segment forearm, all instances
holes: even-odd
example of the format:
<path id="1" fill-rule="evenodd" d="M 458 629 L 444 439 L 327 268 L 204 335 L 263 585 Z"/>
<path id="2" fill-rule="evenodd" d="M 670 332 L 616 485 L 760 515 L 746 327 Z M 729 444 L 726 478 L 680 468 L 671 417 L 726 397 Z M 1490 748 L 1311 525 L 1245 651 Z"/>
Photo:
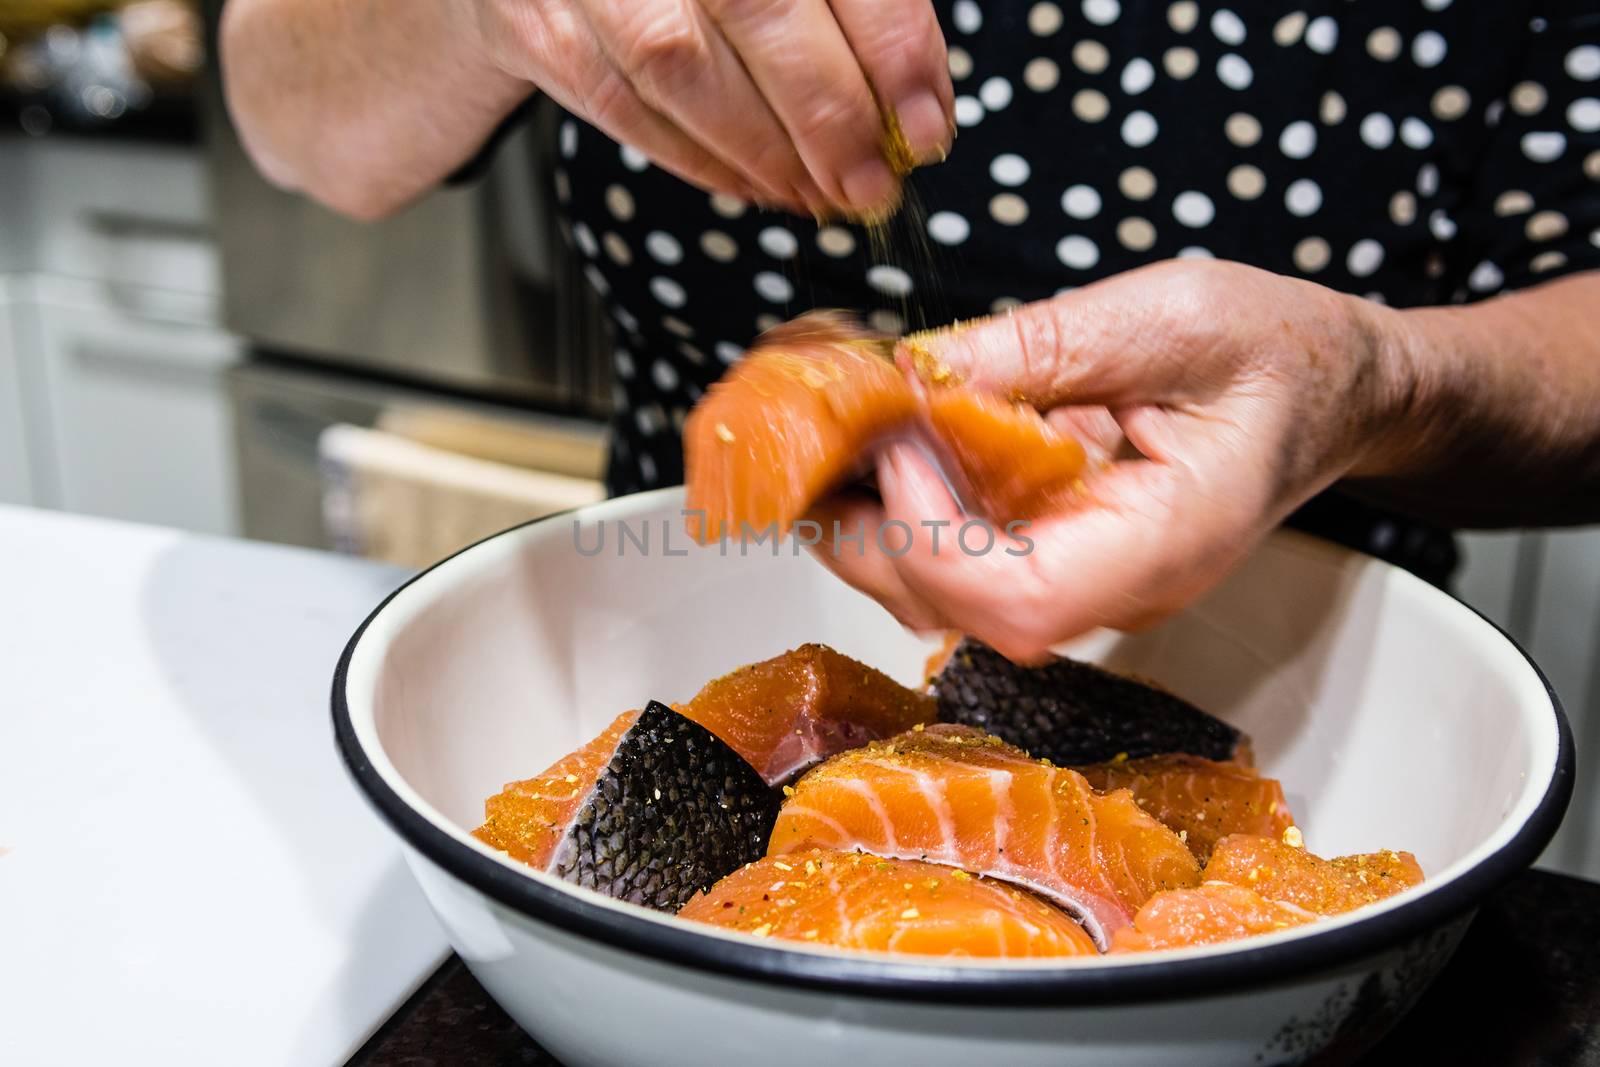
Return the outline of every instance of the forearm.
<path id="1" fill-rule="evenodd" d="M 357 218 L 387 215 L 434 186 L 473 154 L 498 124 L 533 88 L 504 72 L 483 56 L 473 10 L 457 0 L 229 0 L 224 11 L 221 40 L 225 88 L 232 116 L 246 148 L 268 179 Z"/>
<path id="2" fill-rule="evenodd" d="M 1600 272 L 1590 272 L 1471 306 L 1377 311 L 1374 320 L 1395 367 L 1397 407 L 1393 434 L 1359 463 L 1347 485 L 1360 494 L 1432 520 L 1463 527 L 1573 524 L 1600 521 Z"/>

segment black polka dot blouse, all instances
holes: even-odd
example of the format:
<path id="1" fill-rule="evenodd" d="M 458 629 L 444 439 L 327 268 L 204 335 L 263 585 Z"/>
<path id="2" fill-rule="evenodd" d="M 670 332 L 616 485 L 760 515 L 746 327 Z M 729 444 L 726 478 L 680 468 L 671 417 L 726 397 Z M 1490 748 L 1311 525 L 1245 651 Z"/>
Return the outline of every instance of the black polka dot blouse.
<path id="1" fill-rule="evenodd" d="M 608 300 L 615 327 L 615 418 L 609 484 L 619 494 L 682 480 L 681 426 L 685 413 L 760 330 L 815 306 L 856 309 L 889 332 L 976 316 L 1040 298 L 1170 256 L 1229 258 L 1398 306 L 1468 302 L 1600 264 L 1600 2 L 1500 0 L 1176 0 L 937 0 L 956 92 L 957 139 L 949 161 L 914 175 L 921 213 L 903 213 L 892 249 L 875 253 L 861 230 L 769 213 L 687 186 L 573 117 L 560 122 L 555 192 L 590 281 Z M 1293 522 L 1443 581 L 1456 562 L 1449 535 L 1332 493 L 1310 503 Z"/>

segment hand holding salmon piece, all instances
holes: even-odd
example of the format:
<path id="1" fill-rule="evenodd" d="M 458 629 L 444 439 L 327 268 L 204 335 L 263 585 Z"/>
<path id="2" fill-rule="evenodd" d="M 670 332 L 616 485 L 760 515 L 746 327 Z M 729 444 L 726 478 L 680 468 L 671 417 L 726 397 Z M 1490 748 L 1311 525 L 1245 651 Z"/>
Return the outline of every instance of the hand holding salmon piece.
<path id="1" fill-rule="evenodd" d="M 768 331 L 693 410 L 684 428 L 688 533 L 703 544 L 724 538 L 781 537 L 825 497 L 871 469 L 877 451 L 896 441 L 921 450 L 938 462 L 943 477 L 972 510 L 999 525 L 1057 512 L 1080 494 L 1085 452 L 1076 440 L 1054 428 L 1032 407 L 996 393 L 974 390 L 951 378 L 919 378 L 915 367 L 893 362 L 893 339 L 868 329 L 839 312 L 812 312 Z M 822 523 L 807 543 L 851 531 Z M 883 530 L 862 528 L 858 536 L 877 540 Z"/>
<path id="2" fill-rule="evenodd" d="M 883 552 L 870 539 L 861 547 L 818 546 L 821 561 L 914 627 L 960 629 L 1018 661 L 1038 661 L 1051 647 L 1094 628 L 1140 629 L 1182 608 L 1213 586 L 1296 507 L 1341 477 L 1381 476 L 1393 461 L 1406 401 L 1406 374 L 1377 319 L 1381 309 L 1322 287 L 1235 263 L 1174 261 L 1136 270 L 957 329 L 919 334 L 901 343 L 900 357 L 934 375 L 958 378 L 974 391 L 1025 400 L 1087 446 L 1086 500 L 1037 519 L 995 551 L 957 552 L 919 535 L 906 551 Z M 835 505 L 854 523 L 959 526 L 970 517 L 917 450 L 897 446 L 881 453 L 876 472 L 882 507 L 852 500 Z"/>

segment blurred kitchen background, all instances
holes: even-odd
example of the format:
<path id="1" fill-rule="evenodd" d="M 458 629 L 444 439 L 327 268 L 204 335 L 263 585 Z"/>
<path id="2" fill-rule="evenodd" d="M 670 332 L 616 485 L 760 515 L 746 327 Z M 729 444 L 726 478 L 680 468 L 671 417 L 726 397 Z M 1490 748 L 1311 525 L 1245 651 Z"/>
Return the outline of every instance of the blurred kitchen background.
<path id="1" fill-rule="evenodd" d="M 433 194 L 398 218 L 375 225 L 354 224 L 272 189 L 253 173 L 225 117 L 210 57 L 221 0 L 0 0 L 0 501 L 337 550 L 418 566 L 510 523 L 602 497 L 603 424 L 611 398 L 606 328 L 550 212 L 550 167 L 534 125 L 509 136 L 480 180 Z M 1553 681 L 1572 716 L 1579 746 L 1580 794 L 1544 865 L 1600 877 L 1600 531 L 1469 536 L 1459 593 L 1528 646 Z"/>

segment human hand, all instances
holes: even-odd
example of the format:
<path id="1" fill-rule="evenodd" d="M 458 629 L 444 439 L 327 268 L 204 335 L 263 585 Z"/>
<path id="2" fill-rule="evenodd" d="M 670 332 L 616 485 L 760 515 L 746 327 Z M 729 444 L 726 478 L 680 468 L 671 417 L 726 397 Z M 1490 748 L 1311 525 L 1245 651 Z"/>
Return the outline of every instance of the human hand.
<path id="1" fill-rule="evenodd" d="M 892 208 L 899 196 L 900 178 L 884 158 L 885 131 L 877 99 L 897 117 L 909 149 L 919 161 L 943 157 L 953 133 L 953 98 L 944 42 L 929 0 L 789 0 L 779 3 L 739 0 L 474 0 L 483 50 L 494 66 L 536 85 L 567 108 L 690 183 L 715 191 L 816 215 L 874 216 Z"/>
<path id="2" fill-rule="evenodd" d="M 1381 472 L 1392 432 L 1406 408 L 1410 380 L 1397 312 L 1316 285 L 1229 262 L 1172 261 L 1138 270 L 962 328 L 913 338 L 921 350 L 975 388 L 994 390 L 1033 403 L 1053 424 L 1081 439 L 1092 461 L 1081 506 L 1030 524 L 1016 541 L 1001 533 L 993 550 L 970 555 L 952 542 L 966 517 L 922 454 L 907 444 L 887 448 L 876 464 L 881 503 L 858 496 L 836 496 L 811 515 L 827 533 L 900 520 L 915 534 L 903 555 L 887 553 L 871 534 L 860 540 L 825 540 L 813 550 L 823 562 L 916 630 L 957 629 L 978 637 L 1015 660 L 1038 660 L 1052 646 L 1098 626 L 1137 630 L 1181 609 L 1217 582 L 1296 506 L 1341 477 Z M 929 522 L 948 522 L 936 551 Z M 1010 516 L 986 516 L 999 531 Z"/>

